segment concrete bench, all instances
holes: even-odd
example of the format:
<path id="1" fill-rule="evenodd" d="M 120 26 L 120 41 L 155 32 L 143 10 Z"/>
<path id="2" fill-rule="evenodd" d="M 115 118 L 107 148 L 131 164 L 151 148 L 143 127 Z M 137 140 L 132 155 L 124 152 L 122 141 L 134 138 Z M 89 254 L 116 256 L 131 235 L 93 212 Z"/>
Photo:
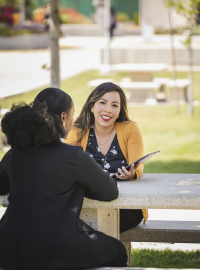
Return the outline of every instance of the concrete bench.
<path id="1" fill-rule="evenodd" d="M 136 235 L 138 234 L 137 242 L 145 241 L 145 237 L 149 234 L 148 241 L 157 242 L 180 242 L 182 237 L 182 242 L 193 243 L 200 242 L 198 234 L 200 233 L 200 223 L 196 222 L 158 221 L 147 221 L 145 225 L 142 224 L 135 228 L 121 234 L 119 232 L 119 216 L 120 214 L 119 209 L 195 209 L 200 210 L 200 174 L 154 174 L 144 173 L 138 181 L 129 181 L 119 182 L 119 198 L 111 202 L 102 202 L 85 199 L 84 202 L 80 218 L 95 229 L 103 232 L 122 241 L 127 251 L 129 259 L 128 262 L 131 266 L 131 241 L 136 241 Z"/>
<path id="2" fill-rule="evenodd" d="M 188 99 L 187 96 L 187 89 L 190 83 L 189 80 L 185 79 L 177 79 L 174 83 L 174 80 L 170 80 L 167 84 L 171 91 L 170 97 L 171 101 L 175 101 L 177 100 L 177 96 L 178 94 L 178 101 L 184 104 L 185 103 L 186 103 Z M 177 87 L 177 92 L 176 94 L 176 89 Z M 176 88 L 175 87 L 176 85 Z"/>
<path id="3" fill-rule="evenodd" d="M 126 94 L 128 101 L 137 102 L 144 102 L 149 99 L 155 99 L 155 95 L 154 91 L 155 89 L 159 89 L 161 84 L 160 83 L 151 81 L 152 82 L 139 82 L 127 81 L 124 81 L 120 82 L 115 83 L 119 85 L 122 87 L 122 88 L 127 90 Z"/>
<path id="4" fill-rule="evenodd" d="M 156 95 L 156 97 L 157 101 L 164 102 L 167 100 L 166 91 L 166 87 L 168 83 L 171 80 L 168 78 L 155 78 L 154 77 L 153 82 L 161 83 L 160 84 L 159 92 Z"/>
<path id="5" fill-rule="evenodd" d="M 87 199 L 87 198 L 84 199 L 83 208 L 80 215 L 80 218 L 93 228 L 122 241 L 127 251 L 129 259 L 128 262 L 131 266 L 131 242 L 161 242 L 184 243 L 200 243 L 200 222 L 172 221 L 147 221 L 145 225 L 141 224 L 137 227 L 121 234 L 119 232 L 120 222 L 119 224 L 120 213 L 119 209 L 192 209 L 200 210 L 200 174 L 164 174 L 144 173 L 138 181 L 125 181 L 119 182 L 119 198 L 111 202 L 105 202 Z"/>
<path id="6" fill-rule="evenodd" d="M 106 79 L 97 79 L 89 81 L 87 84 L 91 89 L 92 90 L 96 88 L 98 86 L 103 83 L 110 82 L 114 82 L 114 80 L 112 79 L 107 78 L 109 79 L 104 78 Z"/>
<path id="7" fill-rule="evenodd" d="M 141 224 L 134 228 L 120 234 L 120 240 L 124 242 L 150 242 L 173 243 L 200 243 L 200 222 L 190 221 L 171 221 L 149 220 L 145 225 Z"/>

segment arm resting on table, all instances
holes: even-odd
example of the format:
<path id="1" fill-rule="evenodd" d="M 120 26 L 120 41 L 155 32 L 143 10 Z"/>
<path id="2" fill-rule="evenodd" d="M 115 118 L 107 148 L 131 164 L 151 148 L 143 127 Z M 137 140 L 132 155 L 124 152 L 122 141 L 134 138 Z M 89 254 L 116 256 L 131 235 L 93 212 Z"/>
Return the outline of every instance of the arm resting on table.
<path id="1" fill-rule="evenodd" d="M 9 193 L 10 189 L 9 177 L 8 176 L 6 169 L 6 165 L 7 159 L 11 151 L 10 149 L 4 156 L 1 162 L 0 163 L 0 195 L 4 195 L 8 193 Z"/>
<path id="2" fill-rule="evenodd" d="M 87 188 L 86 189 L 85 197 L 96 200 L 103 201 L 110 201 L 114 200 L 118 198 L 118 189 L 115 180 L 109 177 L 95 161 L 86 153 L 82 150 L 80 150 L 78 154 L 77 164 L 78 172 L 78 181 Z"/>

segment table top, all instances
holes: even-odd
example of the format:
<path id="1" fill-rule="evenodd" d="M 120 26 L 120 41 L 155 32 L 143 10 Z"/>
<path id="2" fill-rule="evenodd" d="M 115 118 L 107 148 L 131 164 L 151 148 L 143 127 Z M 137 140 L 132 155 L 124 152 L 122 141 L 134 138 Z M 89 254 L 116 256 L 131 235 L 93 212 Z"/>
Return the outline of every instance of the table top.
<path id="1" fill-rule="evenodd" d="M 111 202 L 103 202 L 91 200 L 85 198 L 83 208 L 96 208 L 125 209 L 200 209 L 200 174 L 156 174 L 146 173 L 141 176 L 141 178 L 136 181 L 127 181 L 119 182 L 119 195 L 118 199 Z"/>
<path id="2" fill-rule="evenodd" d="M 148 63 L 144 64 L 140 63 L 120 63 L 122 64 L 118 64 L 112 65 L 112 70 L 117 71 L 134 72 L 153 72 L 165 70 L 167 69 L 167 64 L 151 63 L 150 64 Z"/>

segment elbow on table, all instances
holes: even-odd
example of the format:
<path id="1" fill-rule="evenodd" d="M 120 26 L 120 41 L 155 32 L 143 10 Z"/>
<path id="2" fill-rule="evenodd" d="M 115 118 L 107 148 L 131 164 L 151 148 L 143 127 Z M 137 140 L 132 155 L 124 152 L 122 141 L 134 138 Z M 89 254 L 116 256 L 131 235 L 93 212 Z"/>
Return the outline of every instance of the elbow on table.
<path id="1" fill-rule="evenodd" d="M 112 201 L 117 199 L 119 195 L 119 192 L 117 186 L 116 189 L 110 194 L 109 198 L 110 199 L 106 201 Z"/>

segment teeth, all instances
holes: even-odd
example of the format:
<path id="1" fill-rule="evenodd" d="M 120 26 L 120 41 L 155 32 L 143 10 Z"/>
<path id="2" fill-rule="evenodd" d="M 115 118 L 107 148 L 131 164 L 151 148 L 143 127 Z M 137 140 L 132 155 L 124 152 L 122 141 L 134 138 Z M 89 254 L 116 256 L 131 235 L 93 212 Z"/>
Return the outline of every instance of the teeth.
<path id="1" fill-rule="evenodd" d="M 112 117 L 103 116 L 101 117 L 107 120 L 111 118 Z"/>

